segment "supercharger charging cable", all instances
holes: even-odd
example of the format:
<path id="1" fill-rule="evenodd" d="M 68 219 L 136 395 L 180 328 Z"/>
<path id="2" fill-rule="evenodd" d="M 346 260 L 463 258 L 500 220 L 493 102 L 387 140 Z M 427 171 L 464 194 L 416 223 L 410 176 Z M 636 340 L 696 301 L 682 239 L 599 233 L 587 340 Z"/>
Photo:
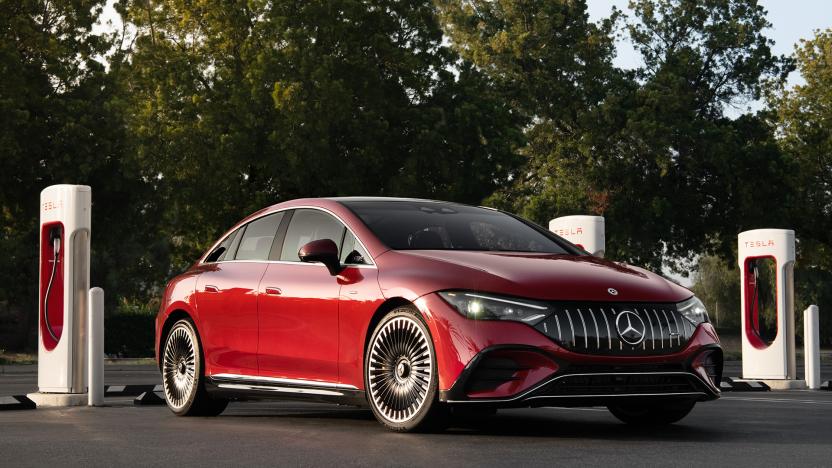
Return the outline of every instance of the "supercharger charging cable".
<path id="1" fill-rule="evenodd" d="M 60 228 L 53 228 L 50 232 L 50 239 L 53 244 L 53 249 L 54 255 L 52 269 L 49 281 L 45 292 L 43 308 L 44 321 L 48 332 L 52 339 L 57 342 L 58 338 L 55 334 L 50 324 L 48 311 L 49 297 L 56 273 L 61 245 L 61 235 Z"/>

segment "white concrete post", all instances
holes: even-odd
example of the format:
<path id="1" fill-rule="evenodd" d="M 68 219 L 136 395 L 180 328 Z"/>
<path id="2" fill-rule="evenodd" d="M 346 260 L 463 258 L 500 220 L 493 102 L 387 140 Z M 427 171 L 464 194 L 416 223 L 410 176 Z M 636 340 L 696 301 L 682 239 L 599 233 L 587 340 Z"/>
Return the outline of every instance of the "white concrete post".
<path id="1" fill-rule="evenodd" d="M 819 389 L 821 384 L 820 375 L 819 317 L 819 309 L 817 305 L 810 305 L 804 312 L 804 343 L 805 365 L 805 378 L 807 387 L 814 390 Z"/>
<path id="2" fill-rule="evenodd" d="M 104 384 L 103 380 L 104 374 L 103 364 L 104 356 L 104 290 L 98 287 L 89 289 L 88 332 L 89 339 L 88 362 L 88 406 L 102 406 L 104 402 Z"/>

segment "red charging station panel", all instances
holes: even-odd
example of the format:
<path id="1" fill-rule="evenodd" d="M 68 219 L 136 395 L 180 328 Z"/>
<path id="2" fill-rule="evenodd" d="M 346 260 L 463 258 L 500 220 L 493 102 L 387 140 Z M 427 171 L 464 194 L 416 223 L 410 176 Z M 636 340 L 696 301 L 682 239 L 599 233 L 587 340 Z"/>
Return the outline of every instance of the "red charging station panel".
<path id="1" fill-rule="evenodd" d="M 43 225 L 41 230 L 40 275 L 40 301 L 39 305 L 40 313 L 39 321 L 41 338 L 46 349 L 51 350 L 56 347 L 62 335 L 64 323 L 64 260 L 65 250 L 64 227 L 61 222 L 53 222 Z M 57 265 L 55 265 L 55 247 L 51 233 L 56 227 L 59 231 L 60 246 L 57 257 Z"/>

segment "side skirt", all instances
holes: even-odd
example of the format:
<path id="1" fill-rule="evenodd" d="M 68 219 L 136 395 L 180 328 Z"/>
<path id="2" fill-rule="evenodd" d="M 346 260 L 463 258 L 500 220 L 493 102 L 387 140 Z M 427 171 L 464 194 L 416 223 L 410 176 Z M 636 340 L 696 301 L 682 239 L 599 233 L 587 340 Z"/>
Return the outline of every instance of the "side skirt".
<path id="1" fill-rule="evenodd" d="M 312 401 L 362 407 L 368 407 L 365 392 L 349 385 L 294 379 L 285 379 L 229 374 L 217 374 L 206 378 L 206 389 L 210 394 L 237 401 L 278 399 L 276 400 L 289 400 Z"/>

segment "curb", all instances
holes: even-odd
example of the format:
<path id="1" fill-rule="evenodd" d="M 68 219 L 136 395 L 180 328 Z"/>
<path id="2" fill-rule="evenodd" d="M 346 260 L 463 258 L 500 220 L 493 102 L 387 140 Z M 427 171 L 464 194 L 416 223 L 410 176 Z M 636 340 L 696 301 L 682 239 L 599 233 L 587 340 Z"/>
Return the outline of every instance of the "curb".
<path id="1" fill-rule="evenodd" d="M 25 395 L 15 395 L 13 396 L 4 396 L 0 397 L 0 411 L 9 410 L 27 410 L 36 409 L 36 403 L 30 399 Z"/>
<path id="2" fill-rule="evenodd" d="M 720 383 L 720 390 L 724 392 L 757 392 L 770 391 L 770 387 L 766 384 L 760 381 L 752 380 L 746 380 L 733 377 L 729 377 L 723 379 Z"/>

